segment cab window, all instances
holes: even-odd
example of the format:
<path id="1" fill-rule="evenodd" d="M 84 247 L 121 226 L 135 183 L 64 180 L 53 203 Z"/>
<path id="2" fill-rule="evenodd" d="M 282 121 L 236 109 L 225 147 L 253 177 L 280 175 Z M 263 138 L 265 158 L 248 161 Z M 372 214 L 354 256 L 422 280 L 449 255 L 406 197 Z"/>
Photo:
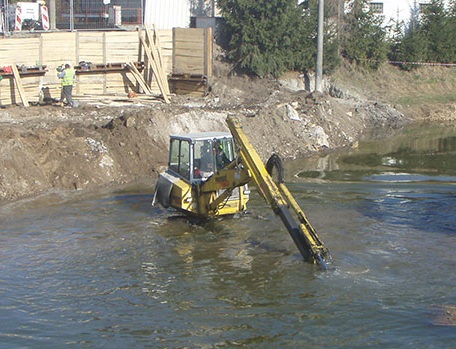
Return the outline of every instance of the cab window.
<path id="1" fill-rule="evenodd" d="M 176 139 L 172 139 L 170 143 L 170 148 L 169 169 L 179 174 L 186 179 L 190 179 L 190 144 L 188 141 Z"/>
<path id="2" fill-rule="evenodd" d="M 221 169 L 228 165 L 228 164 L 235 159 L 233 143 L 232 139 L 222 139 L 214 141 L 214 150 L 216 166 L 217 170 Z"/>
<path id="3" fill-rule="evenodd" d="M 213 144 L 212 140 L 197 140 L 194 144 L 194 166 L 193 179 L 206 179 L 213 174 L 215 168 L 214 163 Z"/>

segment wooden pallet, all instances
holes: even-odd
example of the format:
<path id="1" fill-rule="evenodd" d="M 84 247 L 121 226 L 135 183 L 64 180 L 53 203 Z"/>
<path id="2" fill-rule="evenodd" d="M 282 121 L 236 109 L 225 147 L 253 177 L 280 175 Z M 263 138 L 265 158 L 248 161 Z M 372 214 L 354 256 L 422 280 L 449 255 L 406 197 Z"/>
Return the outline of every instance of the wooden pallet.
<path id="1" fill-rule="evenodd" d="M 188 94 L 198 96 L 206 96 L 208 92 L 208 83 L 206 75 L 196 74 L 172 74 L 169 78 L 170 84 L 172 88 L 172 92 L 178 95 L 184 95 Z"/>

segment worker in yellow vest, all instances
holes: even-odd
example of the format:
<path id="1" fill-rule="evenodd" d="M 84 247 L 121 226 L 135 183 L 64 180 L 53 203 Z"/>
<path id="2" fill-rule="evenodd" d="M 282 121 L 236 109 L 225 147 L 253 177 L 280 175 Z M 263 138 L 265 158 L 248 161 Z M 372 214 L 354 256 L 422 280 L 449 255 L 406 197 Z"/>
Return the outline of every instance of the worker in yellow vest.
<path id="1" fill-rule="evenodd" d="M 74 105 L 72 98 L 72 91 L 75 79 L 75 72 L 74 70 L 69 63 L 66 63 L 64 69 L 58 69 L 58 77 L 61 79 L 62 89 L 60 101 L 63 105 L 64 99 L 66 99 L 67 105 L 69 107 L 73 107 Z"/>

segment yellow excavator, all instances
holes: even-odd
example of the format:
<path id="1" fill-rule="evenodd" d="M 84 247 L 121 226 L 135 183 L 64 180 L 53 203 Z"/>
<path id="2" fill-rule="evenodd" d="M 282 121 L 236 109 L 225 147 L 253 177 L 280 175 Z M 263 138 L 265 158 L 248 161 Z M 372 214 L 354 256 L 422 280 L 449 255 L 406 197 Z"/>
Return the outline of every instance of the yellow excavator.
<path id="1" fill-rule="evenodd" d="M 223 132 L 212 132 L 192 133 L 184 135 L 170 135 L 170 142 L 168 169 L 159 175 L 152 204 L 158 203 L 166 208 L 170 207 L 194 216 L 204 218 L 235 214 L 245 210 L 250 194 L 248 184 L 253 182 L 261 195 L 283 222 L 304 259 L 312 263 L 319 263 L 325 270 L 331 259 L 330 253 L 319 238 L 316 232 L 284 183 L 281 159 L 277 154 L 273 154 L 265 165 L 243 130 L 237 118 L 229 116 L 226 120 L 231 133 Z"/>

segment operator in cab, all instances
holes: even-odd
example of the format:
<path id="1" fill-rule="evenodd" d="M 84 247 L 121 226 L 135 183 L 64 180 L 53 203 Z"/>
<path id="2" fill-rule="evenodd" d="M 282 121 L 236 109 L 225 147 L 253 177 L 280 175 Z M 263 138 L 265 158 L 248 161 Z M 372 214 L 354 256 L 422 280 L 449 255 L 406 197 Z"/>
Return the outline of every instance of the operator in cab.
<path id="1" fill-rule="evenodd" d="M 226 155 L 223 149 L 221 144 L 217 141 L 214 145 L 215 156 L 216 160 L 216 164 L 217 170 L 219 170 L 223 168 L 229 164 L 230 162 L 229 158 Z"/>

